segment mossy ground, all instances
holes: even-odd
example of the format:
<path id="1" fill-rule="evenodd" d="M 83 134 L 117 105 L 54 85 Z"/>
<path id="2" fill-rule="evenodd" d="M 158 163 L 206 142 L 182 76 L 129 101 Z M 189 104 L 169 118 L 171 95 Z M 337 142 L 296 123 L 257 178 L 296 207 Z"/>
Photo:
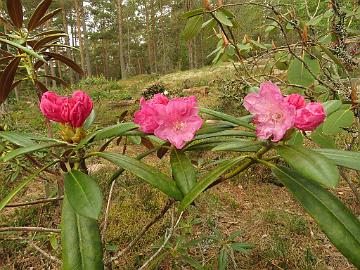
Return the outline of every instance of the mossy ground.
<path id="1" fill-rule="evenodd" d="M 254 244 L 254 248 L 249 254 L 237 253 L 229 264 L 229 269 L 354 269 L 321 232 L 319 228 L 285 189 L 273 183 L 271 173 L 262 167 L 255 166 L 245 173 L 208 191 L 199 198 L 196 203 L 185 216 L 174 238 L 155 262 L 152 269 L 193 269 L 185 260 L 181 244 L 191 239 L 200 240 L 197 244 L 186 248 L 187 254 L 198 261 L 207 265 L 207 269 L 217 269 L 217 256 L 222 243 L 212 240 L 207 237 L 214 234 L 213 228 L 217 228 L 226 236 L 235 231 L 241 231 L 241 235 L 237 240 Z M 82 81 L 76 88 L 81 88 L 89 93 L 94 98 L 97 115 L 94 128 L 115 124 L 123 112 L 129 110 L 127 120 L 131 121 L 131 116 L 139 104 L 124 105 L 119 100 L 138 99 L 145 88 L 153 83 L 162 82 L 173 96 L 181 95 L 183 88 L 208 87 L 209 94 L 196 93 L 201 106 L 213 108 L 217 108 L 221 103 L 218 79 L 234 79 L 234 73 L 231 65 L 224 65 L 219 67 L 180 72 L 163 76 L 138 76 L 122 81 L 108 81 L 102 78 L 89 78 Z M 108 253 L 124 248 L 154 216 L 158 214 L 167 201 L 165 196 L 129 173 L 124 173 L 116 183 L 110 207 L 108 228 L 105 235 L 105 248 Z M 57 265 L 44 258 L 21 237 L 27 238 L 31 235 L 18 233 L 0 234 L 0 269 L 58 269 Z M 9 208 L 2 212 L 0 219 L 0 226 L 39 226 L 57 228 L 60 223 L 60 203 L 52 203 L 43 205 L 13 209 Z M 150 256 L 162 241 L 170 222 L 171 210 L 161 221 L 155 224 L 127 254 L 116 260 L 113 269 L 135 269 Z M 37 106 L 36 97 L 30 94 L 21 97 L 21 102 L 9 104 L 9 113 L 2 119 L 9 125 L 9 129 L 41 134 L 45 134 L 46 130 Z M 46 179 L 38 179 L 16 197 L 15 202 L 32 200 L 50 195 L 56 188 L 55 180 L 49 175 L 44 175 Z M 106 199 L 109 193 L 108 179 L 117 168 L 109 163 L 94 159 L 88 164 L 90 170 L 99 181 Z M 55 256 L 60 256 L 62 250 L 57 244 L 61 238 L 56 234 L 38 233 L 32 234 L 32 239 L 43 249 Z M 360 211 L 351 190 L 342 182 L 336 192 L 356 214 L 360 216 Z M 14 179 L 4 177 L 7 171 L 3 170 L 0 180 L 0 197 L 3 198 L 21 179 L 21 173 Z M 167 155 L 161 161 L 154 155 L 143 160 L 166 173 L 170 173 Z M 146 149 L 142 146 L 130 144 L 127 148 L 128 154 L 133 156 Z M 208 153 L 194 155 L 193 159 L 211 160 L 214 155 Z M 109 146 L 113 152 L 122 152 L 123 148 L 113 143 Z M 70 91 L 58 90 L 64 93 Z M 101 227 L 104 221 L 102 216 Z"/>

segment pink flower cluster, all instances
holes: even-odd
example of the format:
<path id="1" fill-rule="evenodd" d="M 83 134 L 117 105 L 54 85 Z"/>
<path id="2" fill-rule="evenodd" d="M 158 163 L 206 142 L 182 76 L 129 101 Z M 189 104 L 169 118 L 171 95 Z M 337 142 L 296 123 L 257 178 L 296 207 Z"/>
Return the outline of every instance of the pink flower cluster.
<path id="1" fill-rule="evenodd" d="M 40 105 L 40 109 L 44 116 L 53 121 L 65 124 L 69 124 L 71 127 L 76 128 L 81 127 L 86 119 L 90 114 L 93 107 L 93 103 L 91 99 L 85 92 L 79 90 L 75 91 L 71 97 L 67 97 L 59 96 L 55 93 L 50 91 L 44 93 L 41 99 Z"/>
<path id="2" fill-rule="evenodd" d="M 140 130 L 146 133 L 153 134 L 159 138 L 168 141 L 178 149 L 183 148 L 187 142 L 193 139 L 197 130 L 201 128 L 203 121 L 198 114 L 197 102 L 195 96 L 180 98 L 175 98 L 170 100 L 165 96 L 161 94 L 156 94 L 152 99 L 147 101 L 142 97 L 140 101 L 141 109 L 137 112 L 135 114 L 134 122 L 140 125 Z"/>
<path id="3" fill-rule="evenodd" d="M 253 122 L 256 126 L 256 130 L 257 136 L 261 139 L 267 139 L 271 138 L 274 142 L 280 141 L 288 130 L 295 127 L 303 131 L 312 131 L 321 124 L 325 120 L 326 114 L 322 104 L 315 102 L 306 103 L 306 102 L 303 96 L 296 94 L 292 94 L 286 97 L 282 95 L 278 86 L 270 82 L 261 83 L 259 93 L 251 93 L 246 96 L 244 100 L 244 106 L 254 117 Z"/>

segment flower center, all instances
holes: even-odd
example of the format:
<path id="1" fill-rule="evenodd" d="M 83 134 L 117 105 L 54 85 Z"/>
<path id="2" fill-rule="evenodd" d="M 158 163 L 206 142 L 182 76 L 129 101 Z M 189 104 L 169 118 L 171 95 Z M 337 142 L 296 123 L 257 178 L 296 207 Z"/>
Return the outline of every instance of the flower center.
<path id="1" fill-rule="evenodd" d="M 180 130 L 185 126 L 185 123 L 183 122 L 176 122 L 174 125 L 175 130 L 179 131 Z"/>
<path id="2" fill-rule="evenodd" d="M 272 115 L 272 119 L 276 121 L 278 121 L 282 119 L 283 115 L 280 113 L 275 113 Z"/>

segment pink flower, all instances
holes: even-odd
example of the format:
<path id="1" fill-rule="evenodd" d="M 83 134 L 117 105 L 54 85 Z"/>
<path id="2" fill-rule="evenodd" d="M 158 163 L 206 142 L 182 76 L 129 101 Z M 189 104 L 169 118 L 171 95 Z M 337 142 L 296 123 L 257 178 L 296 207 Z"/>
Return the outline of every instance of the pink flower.
<path id="1" fill-rule="evenodd" d="M 305 107 L 306 106 L 306 102 L 303 96 L 302 96 L 298 94 L 292 94 L 286 97 L 285 96 L 285 101 L 290 104 L 294 106 L 296 110 L 298 110 Z"/>
<path id="2" fill-rule="evenodd" d="M 82 91 L 78 91 L 73 92 L 72 98 L 69 99 L 70 112 L 69 115 L 69 121 L 72 126 L 76 128 L 81 127 L 91 112 L 93 107 L 93 103 L 91 99 L 87 94 Z"/>
<path id="3" fill-rule="evenodd" d="M 161 139 L 167 140 L 172 144 L 178 149 L 182 149 L 187 142 L 193 139 L 197 130 L 201 128 L 203 121 L 198 114 L 197 102 L 195 96 L 180 98 L 176 98 L 169 101 L 164 110 L 163 109 L 157 110 L 158 114 L 156 120 L 159 125 L 158 128 L 155 129 L 154 134 Z"/>
<path id="4" fill-rule="evenodd" d="M 140 111 L 136 112 L 134 116 L 135 116 L 134 121 L 135 123 L 140 125 L 140 130 L 146 133 L 154 133 L 155 129 L 157 129 L 159 125 L 157 121 L 158 110 L 159 111 L 163 111 L 165 110 L 165 106 L 167 105 L 169 101 L 167 97 L 161 94 L 156 94 L 151 100 L 147 101 L 142 97 L 140 101 L 141 109 Z"/>
<path id="5" fill-rule="evenodd" d="M 315 130 L 318 126 L 324 122 L 326 115 L 325 110 L 322 104 L 317 102 L 314 102 L 307 104 L 306 107 L 297 110 L 295 122 L 295 126 L 299 129 L 305 131 L 311 131 Z"/>
<path id="6" fill-rule="evenodd" d="M 62 105 L 64 101 L 65 98 L 63 97 L 58 96 L 56 93 L 48 91 L 43 94 L 40 103 L 40 109 L 44 116 L 50 120 L 57 122 L 63 123 L 65 122 L 62 117 L 61 115 Z"/>
<path id="7" fill-rule="evenodd" d="M 59 96 L 52 92 L 47 92 L 43 94 L 40 104 L 40 108 L 45 117 L 53 121 L 61 123 L 66 123 L 70 125 L 74 128 L 81 127 L 86 119 L 90 114 L 93 107 L 93 103 L 91 99 L 85 92 L 81 91 L 77 91 L 73 93 L 72 97 L 63 97 Z"/>
<path id="8" fill-rule="evenodd" d="M 293 128 L 295 120 L 296 112 L 295 107 L 287 102 L 276 85 L 270 82 L 261 84 L 259 94 L 251 93 L 246 96 L 244 100 L 244 106 L 250 113 L 254 115 L 253 123 L 256 124 L 256 136 L 263 140 L 271 138 L 275 142 L 280 141 L 284 136 L 287 130 Z"/>

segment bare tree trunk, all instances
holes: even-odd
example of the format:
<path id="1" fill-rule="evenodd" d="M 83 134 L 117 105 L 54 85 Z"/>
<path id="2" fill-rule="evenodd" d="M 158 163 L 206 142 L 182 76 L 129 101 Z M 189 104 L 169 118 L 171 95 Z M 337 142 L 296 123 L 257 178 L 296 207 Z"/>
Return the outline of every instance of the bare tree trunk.
<path id="1" fill-rule="evenodd" d="M 90 54 L 88 38 L 86 24 L 86 15 L 84 11 L 83 1 L 81 1 L 81 6 L 82 14 L 81 18 L 82 22 L 83 34 L 84 36 L 83 41 L 85 52 L 86 68 L 87 74 L 88 76 L 92 76 L 92 70 L 90 58 Z"/>
<path id="2" fill-rule="evenodd" d="M 117 0 L 118 19 L 118 23 L 119 41 L 119 52 L 120 64 L 121 74 L 121 78 L 124 79 L 127 77 L 126 70 L 124 54 L 123 41 L 124 37 L 123 32 L 123 11 L 122 0 Z"/>
<path id="3" fill-rule="evenodd" d="M 147 47 L 148 51 L 148 62 L 150 74 L 154 72 L 154 68 L 152 60 L 152 46 L 150 28 L 150 16 L 149 7 L 147 3 L 147 0 L 144 1 L 145 10 L 146 28 Z"/>
<path id="4" fill-rule="evenodd" d="M 70 44 L 70 40 L 68 28 L 67 11 L 65 8 L 64 1 L 61 1 L 62 5 L 62 14 L 63 26 L 64 30 L 67 35 L 65 38 L 65 45 L 69 46 Z M 73 82 L 73 73 L 72 69 L 69 69 L 69 73 L 70 83 L 72 86 Z M 71 59 L 72 58 L 71 53 L 69 48 L 66 48 L 66 51 L 67 57 Z"/>
<path id="5" fill-rule="evenodd" d="M 84 46 L 83 42 L 81 26 L 82 24 L 82 11 L 81 7 L 82 5 L 82 0 L 75 0 L 76 17 L 77 35 L 79 44 L 80 54 L 80 60 L 82 69 L 85 71 L 85 63 Z"/>

